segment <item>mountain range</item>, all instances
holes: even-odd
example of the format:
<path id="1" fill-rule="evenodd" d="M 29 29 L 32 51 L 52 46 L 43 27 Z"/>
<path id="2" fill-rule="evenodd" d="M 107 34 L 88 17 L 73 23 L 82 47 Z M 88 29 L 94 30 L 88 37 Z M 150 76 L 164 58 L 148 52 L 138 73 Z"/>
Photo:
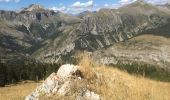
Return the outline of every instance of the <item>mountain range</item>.
<path id="1" fill-rule="evenodd" d="M 0 10 L 0 58 L 1 62 L 6 63 L 16 63 L 24 61 L 31 60 L 48 63 L 58 63 L 63 62 L 65 63 L 71 59 L 76 59 L 77 53 L 82 52 L 88 52 L 93 59 L 96 63 L 107 64 L 116 64 L 123 63 L 121 64 L 134 63 L 151 64 L 163 68 L 170 69 L 169 65 L 170 63 L 170 4 L 160 5 L 155 5 L 149 4 L 141 0 L 140 0 L 127 5 L 126 5 L 117 9 L 109 9 L 103 8 L 96 12 L 88 12 L 88 11 L 75 15 L 64 14 L 64 13 L 43 8 L 42 6 L 33 4 L 25 8 L 19 12 L 14 11 L 10 11 Z"/>

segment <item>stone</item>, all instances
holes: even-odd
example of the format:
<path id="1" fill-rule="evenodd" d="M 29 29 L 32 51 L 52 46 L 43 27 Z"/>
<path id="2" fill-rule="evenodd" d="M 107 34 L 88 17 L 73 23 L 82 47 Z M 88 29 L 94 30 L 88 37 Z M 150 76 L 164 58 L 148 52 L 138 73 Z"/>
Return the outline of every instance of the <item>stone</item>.
<path id="1" fill-rule="evenodd" d="M 38 100 L 38 98 L 39 94 L 36 92 L 32 92 L 30 95 L 26 96 L 25 100 Z"/>
<path id="2" fill-rule="evenodd" d="M 89 90 L 85 90 L 85 91 L 82 90 L 80 94 L 77 96 L 76 100 L 101 100 L 100 96 L 97 94 Z"/>
<path id="3" fill-rule="evenodd" d="M 71 85 L 73 84 L 72 81 L 68 81 L 64 83 L 58 91 L 58 94 L 63 95 L 61 96 L 65 96 L 68 92 L 69 94 L 69 92 L 71 89 Z"/>
<path id="4" fill-rule="evenodd" d="M 59 87 L 59 81 L 56 75 L 58 75 L 56 73 L 52 73 L 45 81 L 45 82 L 36 89 L 35 92 L 32 93 L 25 98 L 25 100 L 38 100 L 39 95 L 43 93 L 49 94 L 53 93 L 57 91 Z"/>
<path id="5" fill-rule="evenodd" d="M 53 89 L 55 89 L 59 87 L 59 78 L 58 78 L 56 73 L 52 73 L 45 81 L 39 88 L 38 87 L 36 91 L 40 92 L 51 93 L 55 90 Z"/>
<path id="6" fill-rule="evenodd" d="M 100 100 L 100 96 L 97 94 L 88 90 L 87 90 L 84 95 L 84 97 L 88 100 Z"/>
<path id="7" fill-rule="evenodd" d="M 35 91 L 30 94 L 31 95 L 26 96 L 25 100 L 38 100 L 39 96 L 42 94 L 48 94 L 44 96 L 49 96 L 56 93 L 62 96 L 67 96 L 68 93 L 70 95 L 71 93 L 80 91 L 81 90 L 77 90 L 75 91 L 76 82 L 81 81 L 83 78 L 81 74 L 81 71 L 79 70 L 79 66 L 72 65 L 68 64 L 64 65 L 62 65 L 59 69 L 57 73 L 52 73 Z M 87 100 L 100 100 L 100 96 L 97 94 L 95 94 L 95 93 L 85 89 L 85 90 L 80 93 L 82 94 L 77 97 L 78 100 L 85 100 L 82 98 L 85 98 Z M 83 87 L 81 88 L 85 88 L 87 87 Z"/>
<path id="8" fill-rule="evenodd" d="M 58 76 L 64 81 L 72 76 L 74 75 L 72 74 L 74 74 L 79 70 L 78 67 L 80 66 L 69 65 L 71 64 L 65 64 L 67 65 L 62 65 L 59 70 L 58 69 L 57 76 Z"/>

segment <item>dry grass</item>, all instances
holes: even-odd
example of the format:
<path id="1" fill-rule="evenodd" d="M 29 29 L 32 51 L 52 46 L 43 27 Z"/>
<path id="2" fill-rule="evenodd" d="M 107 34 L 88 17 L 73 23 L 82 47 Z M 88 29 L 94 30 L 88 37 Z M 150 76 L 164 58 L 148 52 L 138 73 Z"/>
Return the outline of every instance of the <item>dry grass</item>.
<path id="1" fill-rule="evenodd" d="M 111 68 L 101 67 L 102 68 L 97 68 L 96 70 L 98 73 L 102 73 L 103 78 L 102 76 L 101 82 L 102 80 L 104 84 L 99 85 L 96 87 L 95 88 L 99 93 L 103 95 L 104 99 L 107 100 L 110 98 L 111 98 L 114 100 L 135 100 L 170 100 L 170 94 L 169 96 L 170 90 L 170 84 L 168 83 L 166 83 L 158 82 L 143 78 L 143 77 L 132 76 L 124 72 L 122 72 L 116 69 Z M 94 86 L 96 86 L 95 84 Z"/>
<path id="2" fill-rule="evenodd" d="M 20 83 L 16 85 L 11 85 L 4 87 L 0 87 L 0 100 L 24 100 L 25 96 L 26 96 L 32 92 L 34 89 L 35 91 L 35 89 L 39 84 L 40 86 L 40 83 L 30 82 L 26 83 Z"/>
<path id="3" fill-rule="evenodd" d="M 111 67 L 103 65 L 97 65 L 90 61 L 92 61 L 85 55 L 83 55 L 83 58 L 79 65 L 83 66 L 82 69 L 84 70 L 86 77 L 91 78 L 94 82 L 93 81 L 90 85 L 90 89 L 97 92 L 97 93 L 101 95 L 103 100 L 170 100 L 170 94 L 169 96 L 170 90 L 170 83 L 160 82 L 147 79 L 141 76 L 133 76 L 127 73 Z M 96 75 L 91 75 L 94 74 Z"/>
<path id="4" fill-rule="evenodd" d="M 95 79 L 96 77 L 96 75 L 93 69 L 93 67 L 96 67 L 92 65 L 94 64 L 90 61 L 92 60 L 88 58 L 90 58 L 88 54 L 87 53 L 85 54 L 81 54 L 83 53 L 79 54 L 79 59 L 81 59 L 78 65 L 81 67 L 79 68 L 81 71 L 85 79 L 88 79 L 86 80 L 91 81 Z"/>
<path id="5" fill-rule="evenodd" d="M 83 66 L 80 69 L 85 79 L 77 83 L 75 87 L 75 90 L 79 89 L 80 87 L 89 85 L 87 88 L 99 94 L 102 98 L 102 100 L 170 100 L 170 94 L 169 96 L 170 90 L 170 83 L 160 82 L 147 79 L 141 76 L 133 76 L 129 74 L 126 72 L 107 66 L 101 65 L 97 65 L 90 61 L 92 61 L 89 57 L 84 54 L 83 54 L 79 57 L 82 59 L 79 64 L 79 66 Z M 7 87 L 3 88 L 0 88 L 0 100 L 20 100 L 33 91 L 37 85 L 36 83 L 28 83 L 24 84 L 21 84 Z M 73 95 L 71 95 L 63 97 L 56 94 L 55 94 L 51 96 L 40 98 L 40 100 L 74 100 L 76 96 L 75 92 Z"/>

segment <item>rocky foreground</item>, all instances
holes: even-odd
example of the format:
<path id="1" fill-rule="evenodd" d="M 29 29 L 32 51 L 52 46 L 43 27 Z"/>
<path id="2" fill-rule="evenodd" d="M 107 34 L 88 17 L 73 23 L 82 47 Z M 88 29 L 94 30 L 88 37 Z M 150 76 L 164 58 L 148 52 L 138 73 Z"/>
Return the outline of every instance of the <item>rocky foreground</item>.
<path id="1" fill-rule="evenodd" d="M 61 66 L 57 72 L 58 73 L 52 73 L 35 91 L 30 94 L 26 96 L 25 100 L 79 100 L 170 100 L 170 84 L 165 82 L 161 82 L 150 80 L 152 79 L 147 79 L 141 76 L 136 76 L 130 75 L 126 72 L 107 66 L 103 65 L 98 65 L 91 62 L 88 58 L 84 58 L 78 65 L 78 66 L 68 64 L 66 65 Z"/>
<path id="2" fill-rule="evenodd" d="M 61 66 L 57 73 L 53 73 L 45 80 L 43 84 L 39 86 L 36 90 L 26 97 L 25 100 L 38 100 L 39 98 L 40 97 L 44 95 L 45 96 L 49 96 L 53 94 L 57 94 L 61 96 L 72 95 L 76 94 L 75 96 L 76 100 L 99 100 L 101 99 L 100 95 L 99 95 L 92 91 L 88 89 L 88 84 L 85 84 L 81 86 L 79 86 L 80 84 L 78 83 L 82 81 L 80 80 L 84 80 L 84 76 L 83 78 L 82 73 L 79 66 L 77 66 L 66 64 L 68 65 L 65 65 Z"/>

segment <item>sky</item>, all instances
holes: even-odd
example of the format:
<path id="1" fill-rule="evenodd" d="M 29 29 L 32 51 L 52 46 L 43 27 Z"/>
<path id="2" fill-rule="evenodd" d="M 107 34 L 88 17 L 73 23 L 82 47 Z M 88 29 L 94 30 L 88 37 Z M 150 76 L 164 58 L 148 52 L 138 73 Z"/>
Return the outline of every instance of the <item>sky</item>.
<path id="1" fill-rule="evenodd" d="M 90 11 L 96 11 L 102 8 L 116 8 L 126 4 L 132 3 L 133 2 L 137 0 L 0 0 L 0 9 L 3 10 L 20 10 L 24 8 L 31 4 L 39 4 L 45 7 L 46 8 L 55 10 L 59 10 L 59 11 L 67 13 L 71 13 L 75 14 L 80 12 L 89 10 Z M 170 0 L 144 0 L 146 1 L 153 4 L 163 4 L 169 2 L 170 2 Z"/>

